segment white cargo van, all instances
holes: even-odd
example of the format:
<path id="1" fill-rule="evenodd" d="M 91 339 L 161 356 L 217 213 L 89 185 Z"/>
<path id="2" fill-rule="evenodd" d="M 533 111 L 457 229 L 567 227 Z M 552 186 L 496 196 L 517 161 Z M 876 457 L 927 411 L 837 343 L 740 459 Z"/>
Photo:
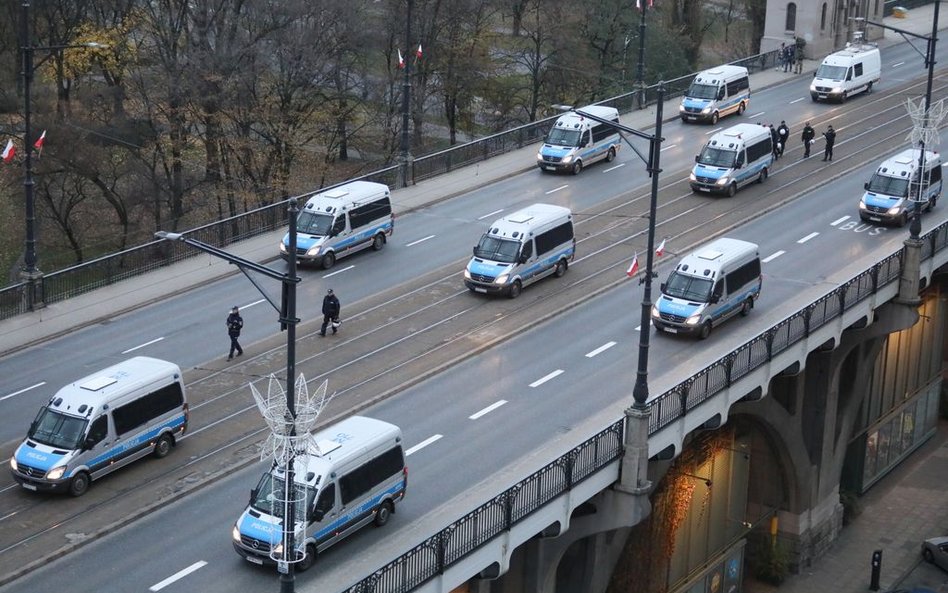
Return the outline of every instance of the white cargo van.
<path id="1" fill-rule="evenodd" d="M 496 294 L 503 293 L 512 298 L 519 296 L 523 287 L 551 274 L 560 277 L 566 273 L 569 262 L 575 257 L 575 239 L 571 212 L 568 208 L 545 204 L 534 204 L 493 222 L 473 249 L 473 256 L 464 271 L 465 285 L 473 292 Z"/>
<path id="2" fill-rule="evenodd" d="M 860 92 L 871 92 L 874 84 L 879 82 L 881 75 L 881 58 L 879 50 L 874 44 L 859 42 L 847 43 L 847 47 L 826 57 L 816 71 L 810 86 L 810 93 L 813 101 L 832 100 L 843 102 L 849 97 Z"/>
<path id="3" fill-rule="evenodd" d="M 740 187 L 755 181 L 762 183 L 766 180 L 773 162 L 772 137 L 769 128 L 756 124 L 739 124 L 713 135 L 695 158 L 696 163 L 689 178 L 692 191 L 696 192 L 723 193 L 732 197 Z"/>
<path id="4" fill-rule="evenodd" d="M 762 282 L 759 248 L 756 244 L 731 238 L 720 238 L 683 258 L 661 288 L 661 294 L 651 312 L 653 323 L 657 329 L 672 333 L 696 334 L 700 339 L 707 338 L 713 328 L 736 314 L 748 315 L 760 293 Z"/>
<path id="5" fill-rule="evenodd" d="M 394 228 L 394 219 L 388 186 L 368 181 L 355 181 L 317 194 L 310 198 L 299 213 L 297 221 L 297 253 L 300 263 L 315 263 L 325 269 L 331 268 L 339 258 L 370 247 L 375 251 L 382 250 Z M 286 260 L 289 237 L 287 232 L 280 244 L 281 256 Z"/>
<path id="6" fill-rule="evenodd" d="M 924 166 L 920 168 L 921 149 L 907 149 L 884 161 L 864 185 L 865 191 L 859 203 L 859 212 L 862 220 L 879 223 L 893 223 L 904 226 L 914 213 L 915 201 L 919 201 L 926 212 L 934 208 L 942 190 L 942 161 L 939 153 L 925 150 Z"/>
<path id="7" fill-rule="evenodd" d="M 621 147 L 619 134 L 616 128 L 585 117 L 576 112 L 562 114 L 555 122 L 539 150 L 537 156 L 537 165 L 543 171 L 568 171 L 577 175 L 584 167 L 601 160 L 612 161 Z M 617 108 L 594 105 L 589 105 L 578 110 L 619 124 L 619 116 Z"/>
<path id="8" fill-rule="evenodd" d="M 679 111 L 682 121 L 687 122 L 706 121 L 716 125 L 720 117 L 733 113 L 740 115 L 748 108 L 750 95 L 748 68 L 731 65 L 724 65 L 699 73 L 689 87 L 681 101 Z"/>
<path id="9" fill-rule="evenodd" d="M 308 448 L 310 453 L 296 457 L 294 467 L 295 496 L 297 501 L 294 541 L 297 548 L 295 556 L 283 555 L 284 528 L 286 471 L 276 465 L 263 474 L 258 484 L 251 492 L 249 504 L 232 529 L 233 547 L 239 555 L 254 564 L 272 564 L 283 561 L 296 562 L 298 570 L 303 571 L 311 567 L 318 554 L 371 522 L 380 527 L 387 522 L 406 492 L 408 472 L 403 451 L 401 430 L 396 426 L 376 419 L 354 416 L 312 435 Z"/>
<path id="10" fill-rule="evenodd" d="M 188 426 L 188 407 L 180 367 L 172 363 L 150 357 L 134 357 L 61 388 L 40 411 L 31 425 L 26 438 L 16 450 L 11 460 L 12 477 L 25 489 L 36 491 L 65 491 L 74 496 L 80 496 L 86 492 L 91 482 L 151 453 L 158 458 L 165 457 Z"/>

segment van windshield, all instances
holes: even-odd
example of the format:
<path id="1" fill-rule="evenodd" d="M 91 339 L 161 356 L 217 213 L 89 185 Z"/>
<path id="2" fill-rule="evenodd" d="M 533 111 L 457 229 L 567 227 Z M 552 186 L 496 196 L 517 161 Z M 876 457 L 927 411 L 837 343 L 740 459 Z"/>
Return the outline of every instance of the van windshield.
<path id="1" fill-rule="evenodd" d="M 708 99 L 713 100 L 717 98 L 718 92 L 718 86 L 697 83 L 693 82 L 690 86 L 686 94 L 686 97 L 698 99 Z"/>
<path id="2" fill-rule="evenodd" d="M 548 144 L 569 147 L 578 147 L 581 136 L 581 131 L 574 129 L 568 129 L 553 127 L 544 141 Z"/>
<path id="3" fill-rule="evenodd" d="M 816 77 L 820 78 L 836 80 L 842 80 L 846 77 L 847 69 L 845 66 L 838 66 L 823 64 L 821 64 L 816 73 Z"/>
<path id="4" fill-rule="evenodd" d="M 484 234 L 475 249 L 474 254 L 477 257 L 493 261 L 504 263 L 515 263 L 519 254 L 520 242 L 495 237 Z"/>
<path id="5" fill-rule="evenodd" d="M 666 283 L 663 293 L 669 296 L 697 302 L 709 302 L 713 283 L 710 279 L 681 274 L 677 272 L 673 272 Z"/>
<path id="6" fill-rule="evenodd" d="M 898 178 L 874 174 L 870 180 L 867 191 L 894 197 L 906 197 L 908 193 L 909 180 L 905 178 Z"/>
<path id="7" fill-rule="evenodd" d="M 297 221 L 297 232 L 313 235 L 327 235 L 332 226 L 333 221 L 333 217 L 326 214 L 303 211 L 299 213 Z"/>
<path id="8" fill-rule="evenodd" d="M 285 480 L 270 473 L 264 473 L 257 487 L 254 491 L 250 506 L 259 512 L 279 518 L 284 518 Z M 296 483 L 296 497 L 297 502 L 295 513 L 301 521 L 306 511 L 311 506 L 315 495 L 315 488 L 306 488 Z M 306 504 L 299 504 L 300 500 L 305 500 Z"/>
<path id="9" fill-rule="evenodd" d="M 730 168 L 734 166 L 737 155 L 735 151 L 705 146 L 702 150 L 698 158 L 698 163 L 705 165 L 720 167 Z"/>
<path id="10" fill-rule="evenodd" d="M 78 449 L 86 430 L 88 419 L 66 415 L 44 406 L 32 424 L 29 432 L 28 437 L 40 443 L 53 447 L 72 450 Z"/>

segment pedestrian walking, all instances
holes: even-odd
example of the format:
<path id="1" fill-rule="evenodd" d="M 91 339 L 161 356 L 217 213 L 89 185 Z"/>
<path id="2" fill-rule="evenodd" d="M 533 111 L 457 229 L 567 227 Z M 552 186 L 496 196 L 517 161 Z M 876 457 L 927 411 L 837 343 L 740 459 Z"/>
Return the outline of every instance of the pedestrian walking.
<path id="1" fill-rule="evenodd" d="M 809 121 L 807 121 L 800 136 L 804 146 L 804 153 L 803 158 L 808 158 L 810 155 L 810 149 L 815 137 L 815 130 L 811 126 Z"/>
<path id="2" fill-rule="evenodd" d="M 836 137 L 836 133 L 831 124 L 823 134 L 826 141 L 824 153 L 824 161 L 832 161 L 833 153 L 833 148 Z"/>
<path id="3" fill-rule="evenodd" d="M 773 124 L 769 124 L 769 130 L 771 135 L 772 141 L 772 154 L 775 160 L 779 158 L 780 154 L 779 147 L 779 136 Z"/>
<path id="4" fill-rule="evenodd" d="M 230 341 L 230 348 L 228 360 L 232 360 L 235 354 L 240 357 L 244 352 L 238 341 L 243 325 L 243 320 L 239 313 L 238 306 L 233 306 L 230 313 L 227 318 L 226 324 Z"/>
<path id="5" fill-rule="evenodd" d="M 795 50 L 795 63 L 794 70 L 796 74 L 802 74 L 803 70 L 803 63 L 804 59 L 803 52 L 802 48 L 798 45 Z"/>
<path id="6" fill-rule="evenodd" d="M 790 70 L 795 61 L 795 45 L 790 45 L 785 47 L 784 72 L 786 73 L 790 72 Z"/>
<path id="7" fill-rule="evenodd" d="M 341 308 L 339 300 L 334 294 L 332 289 L 329 289 L 323 300 L 322 311 L 324 317 L 320 332 L 320 336 L 325 337 L 326 333 L 327 327 L 331 325 L 333 335 L 337 333 L 339 322 L 339 316 Z"/>
<path id="8" fill-rule="evenodd" d="M 780 70 L 784 63 L 786 46 L 785 47 L 785 43 L 781 42 L 780 47 L 777 54 L 777 62 L 778 60 L 777 67 L 775 68 L 776 72 Z"/>
<path id="9" fill-rule="evenodd" d="M 779 155 L 782 157 L 789 139 L 790 133 L 789 128 L 784 120 L 782 120 L 780 125 L 777 129 L 778 137 Z"/>

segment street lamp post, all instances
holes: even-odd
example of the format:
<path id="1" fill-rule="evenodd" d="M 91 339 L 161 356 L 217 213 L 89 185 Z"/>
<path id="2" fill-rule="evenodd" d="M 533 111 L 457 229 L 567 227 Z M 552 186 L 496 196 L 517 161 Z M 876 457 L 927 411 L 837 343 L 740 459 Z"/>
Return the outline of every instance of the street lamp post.
<path id="1" fill-rule="evenodd" d="M 410 183 L 412 158 L 410 152 L 410 136 L 409 131 L 411 90 L 410 73 L 412 60 L 410 58 L 412 42 L 411 37 L 411 27 L 413 7 L 413 0 L 407 0 L 407 8 L 405 34 L 405 51 L 403 72 L 402 115 L 402 126 L 400 138 L 399 169 L 399 187 L 407 187 Z"/>
<path id="2" fill-rule="evenodd" d="M 637 102 L 640 109 L 644 108 L 645 104 L 645 43 L 646 21 L 646 6 L 652 0 L 638 0 L 640 11 L 639 38 L 639 52 L 637 66 L 636 84 L 637 90 Z"/>
<path id="3" fill-rule="evenodd" d="M 923 122 L 923 127 L 928 127 L 928 117 L 931 106 L 931 101 L 933 81 L 933 74 L 935 63 L 935 46 L 937 38 L 939 19 L 939 11 L 941 0 L 935 0 L 932 34 L 927 41 L 926 64 L 928 69 L 925 99 L 925 116 Z M 921 202 L 923 189 L 921 177 L 924 173 L 926 147 L 924 142 L 920 142 L 919 170 L 919 190 L 920 194 L 915 201 L 913 218 L 910 228 L 910 236 L 912 240 L 918 241 L 921 233 Z"/>

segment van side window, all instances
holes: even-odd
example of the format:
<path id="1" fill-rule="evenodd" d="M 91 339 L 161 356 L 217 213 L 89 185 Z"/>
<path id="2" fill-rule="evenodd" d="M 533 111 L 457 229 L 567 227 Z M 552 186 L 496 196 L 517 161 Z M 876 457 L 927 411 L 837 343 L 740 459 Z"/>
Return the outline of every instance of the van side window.
<path id="1" fill-rule="evenodd" d="M 87 439 L 89 440 L 91 445 L 95 445 L 102 441 L 108 434 L 108 426 L 107 422 L 108 418 L 105 414 L 95 419 L 90 426 Z"/>
<path id="2" fill-rule="evenodd" d="M 369 203 L 358 206 L 349 211 L 350 226 L 353 229 L 366 225 L 376 220 L 391 215 L 392 210 L 390 201 L 387 196 Z"/>
<path id="3" fill-rule="evenodd" d="M 749 88 L 749 82 L 748 77 L 743 77 L 727 82 L 727 92 L 728 96 L 733 96 Z"/>
<path id="4" fill-rule="evenodd" d="M 761 268 L 760 259 L 755 259 L 735 269 L 726 275 L 725 279 L 727 286 L 727 290 L 728 294 L 733 294 L 749 283 L 753 282 L 761 275 Z"/>
<path id="5" fill-rule="evenodd" d="M 336 493 L 335 483 L 329 483 L 324 487 L 314 505 L 314 511 L 319 511 L 325 514 L 332 510 L 335 507 Z"/>
<path id="6" fill-rule="evenodd" d="M 929 176 L 929 185 L 934 185 L 942 180 L 942 166 L 936 166 L 931 169 Z"/>
<path id="7" fill-rule="evenodd" d="M 529 258 L 533 256 L 533 240 L 529 240 L 525 243 L 524 243 L 521 249 L 521 257 L 525 258 Z"/>
<path id="8" fill-rule="evenodd" d="M 770 137 L 766 137 L 757 142 L 746 147 L 747 158 L 747 162 L 751 163 L 764 156 L 772 153 L 772 141 Z"/>
<path id="9" fill-rule="evenodd" d="M 178 382 L 174 382 L 126 404 L 115 408 L 112 413 L 116 434 L 121 435 L 147 423 L 153 419 L 183 406 L 184 401 L 182 389 Z"/>
<path id="10" fill-rule="evenodd" d="M 854 65 L 854 74 L 857 78 L 858 77 L 863 75 L 863 64 L 860 62 Z"/>
<path id="11" fill-rule="evenodd" d="M 337 216 L 334 220 L 333 225 L 330 231 L 330 235 L 335 236 L 340 234 L 345 230 L 345 226 L 346 214 L 344 213 Z"/>
<path id="12" fill-rule="evenodd" d="M 339 479 L 340 493 L 342 504 L 346 505 L 360 497 L 385 480 L 401 472 L 404 467 L 404 458 L 401 446 L 396 446 L 343 476 Z"/>
<path id="13" fill-rule="evenodd" d="M 535 237 L 537 256 L 542 255 L 563 244 L 573 239 L 573 226 L 571 220 L 559 225 L 540 234 Z"/>
<path id="14" fill-rule="evenodd" d="M 724 295 L 724 280 L 720 278 L 715 284 L 712 291 L 712 296 L 721 297 Z"/>
<path id="15" fill-rule="evenodd" d="M 592 139 L 595 144 L 617 133 L 616 129 L 606 124 L 599 123 L 599 124 L 592 128 Z M 618 120 L 617 119 L 613 121 L 618 124 Z"/>

